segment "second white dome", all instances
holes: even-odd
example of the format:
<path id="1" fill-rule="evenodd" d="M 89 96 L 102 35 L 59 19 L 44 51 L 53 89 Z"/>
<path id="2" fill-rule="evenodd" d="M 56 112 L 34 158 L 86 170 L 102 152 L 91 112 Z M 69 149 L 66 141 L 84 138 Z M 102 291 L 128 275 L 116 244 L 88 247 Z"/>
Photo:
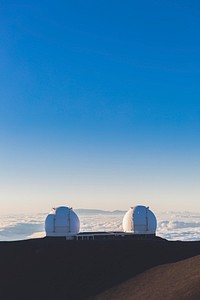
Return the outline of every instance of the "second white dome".
<path id="1" fill-rule="evenodd" d="M 151 210 L 147 207 L 139 205 L 139 206 L 132 207 L 128 210 L 123 219 L 123 228 L 124 232 L 128 232 L 136 234 L 155 234 L 156 232 L 157 225 L 157 221 L 155 216 Z"/>

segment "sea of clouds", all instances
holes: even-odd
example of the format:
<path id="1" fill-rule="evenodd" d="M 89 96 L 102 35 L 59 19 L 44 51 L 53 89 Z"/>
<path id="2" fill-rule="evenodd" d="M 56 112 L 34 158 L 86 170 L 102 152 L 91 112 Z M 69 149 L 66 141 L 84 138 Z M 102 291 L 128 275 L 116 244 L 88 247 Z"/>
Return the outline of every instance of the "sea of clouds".
<path id="1" fill-rule="evenodd" d="M 156 214 L 158 224 L 157 231 L 157 235 L 170 240 L 176 240 L 191 241 L 200 240 L 200 213 L 184 212 L 161 212 Z M 0 215 L 0 241 L 7 241 L 18 240 L 41 237 L 45 236 L 44 227 L 45 218 L 47 214 L 45 213 L 38 214 Z M 122 220 L 125 212 L 116 212 L 111 213 L 107 212 L 94 213 L 88 211 L 83 213 L 79 212 L 78 215 L 80 219 L 81 227 L 81 231 L 122 231 Z"/>

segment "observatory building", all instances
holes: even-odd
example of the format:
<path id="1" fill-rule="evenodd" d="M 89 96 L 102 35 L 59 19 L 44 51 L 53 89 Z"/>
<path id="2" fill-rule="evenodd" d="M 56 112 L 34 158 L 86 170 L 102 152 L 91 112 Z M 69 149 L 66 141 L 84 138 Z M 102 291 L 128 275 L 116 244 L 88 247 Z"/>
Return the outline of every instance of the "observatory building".
<path id="1" fill-rule="evenodd" d="M 131 233 L 138 235 L 155 235 L 157 226 L 157 221 L 155 216 L 151 210 L 147 207 L 139 205 L 139 206 L 132 207 L 128 210 L 123 219 L 123 228 L 124 232 Z"/>
<path id="2" fill-rule="evenodd" d="M 53 208 L 46 218 L 45 223 L 45 229 L 47 237 L 64 237 L 69 240 L 80 240 L 113 239 L 151 239 L 155 237 L 157 224 L 156 218 L 152 211 L 146 206 L 139 205 L 139 206 L 132 207 L 128 210 L 124 216 L 123 221 L 123 231 L 119 231 L 105 232 L 106 231 L 98 232 L 79 232 L 80 228 L 80 223 L 79 219 L 77 215 L 72 208 L 62 206 L 55 208 Z"/>
<path id="3" fill-rule="evenodd" d="M 77 235 L 79 232 L 80 226 L 80 222 L 78 217 L 76 213 L 70 208 L 62 206 L 61 206 L 57 208 L 53 208 L 49 214 L 48 215 L 45 221 L 45 226 L 46 236 L 56 237 L 60 237 L 64 236 L 64 237 Z"/>

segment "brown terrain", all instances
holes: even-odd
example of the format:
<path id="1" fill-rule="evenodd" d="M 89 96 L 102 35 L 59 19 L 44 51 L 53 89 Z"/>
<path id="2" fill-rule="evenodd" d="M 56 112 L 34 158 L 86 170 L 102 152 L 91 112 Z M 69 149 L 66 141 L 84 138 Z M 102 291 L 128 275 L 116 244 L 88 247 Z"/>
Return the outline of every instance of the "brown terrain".
<path id="1" fill-rule="evenodd" d="M 12 242 L 0 242 L 0 299 L 4 300 L 9 299 L 17 300 L 30 299 L 40 300 L 79 299 L 155 299 L 200 299 L 200 255 L 200 242 L 170 242 L 158 238 L 154 240 L 111 240 L 67 241 L 61 238 L 45 238 L 40 239 Z"/>
<path id="2" fill-rule="evenodd" d="M 129 300 L 133 299 L 138 300 L 144 299 L 153 300 L 168 299 L 172 300 L 177 299 L 184 300 L 189 299 L 191 300 L 200 299 L 200 255 L 179 262 L 168 264 L 163 265 L 155 267 L 132 278 L 94 297 L 93 299 L 98 300 L 114 299 L 117 300 L 125 299 Z"/>

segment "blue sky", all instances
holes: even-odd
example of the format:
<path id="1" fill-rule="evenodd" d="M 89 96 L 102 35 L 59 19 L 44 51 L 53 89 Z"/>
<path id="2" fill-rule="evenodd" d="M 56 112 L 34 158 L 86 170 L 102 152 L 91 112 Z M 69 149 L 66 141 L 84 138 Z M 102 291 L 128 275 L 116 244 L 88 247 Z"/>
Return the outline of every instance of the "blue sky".
<path id="1" fill-rule="evenodd" d="M 119 1 L 27 1 L 7 1 L 0 3 L 0 137 L 0 203 L 3 212 L 46 211 L 53 206 L 64 204 L 78 208 L 125 209 L 139 203 L 146 204 L 157 210 L 200 210 L 200 189 L 199 185 L 200 169 L 199 151 L 200 147 L 200 84 L 200 41 L 199 37 L 200 19 L 200 5 L 198 1 Z"/>

